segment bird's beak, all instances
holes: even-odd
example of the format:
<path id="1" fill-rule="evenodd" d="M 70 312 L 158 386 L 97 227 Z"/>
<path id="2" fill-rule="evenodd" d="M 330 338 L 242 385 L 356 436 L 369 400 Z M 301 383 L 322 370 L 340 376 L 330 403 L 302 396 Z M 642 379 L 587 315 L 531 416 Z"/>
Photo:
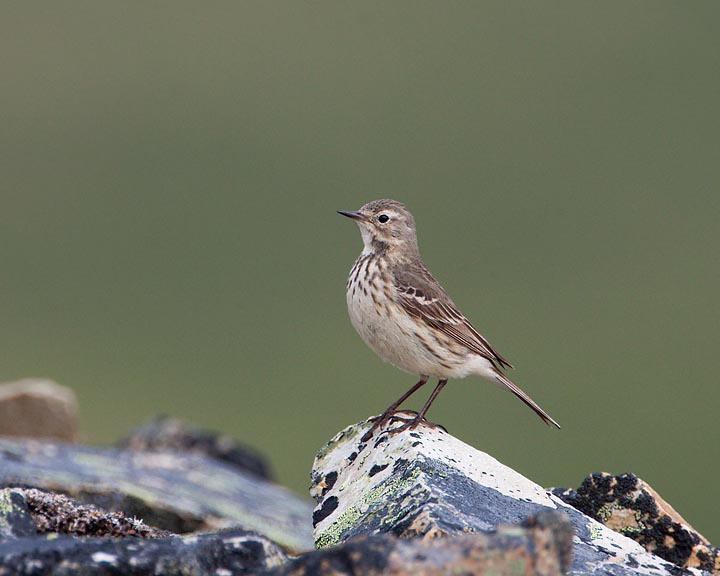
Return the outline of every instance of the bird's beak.
<path id="1" fill-rule="evenodd" d="M 368 217 L 361 213 L 357 211 L 345 211 L 339 210 L 338 213 L 354 220 L 368 222 L 372 221 Z"/>

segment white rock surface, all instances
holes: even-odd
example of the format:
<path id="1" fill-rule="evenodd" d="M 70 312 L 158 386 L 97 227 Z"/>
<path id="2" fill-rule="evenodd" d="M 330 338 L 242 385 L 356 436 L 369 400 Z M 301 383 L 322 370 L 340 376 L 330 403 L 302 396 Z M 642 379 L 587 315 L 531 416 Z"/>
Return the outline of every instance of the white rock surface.
<path id="1" fill-rule="evenodd" d="M 355 535 L 388 532 L 403 536 L 433 536 L 491 530 L 500 523 L 516 523 L 544 508 L 558 509 L 567 513 L 575 531 L 574 557 L 570 574 L 677 575 L 679 568 L 648 552 L 634 541 L 609 529 L 573 508 L 519 473 L 439 429 L 424 427 L 396 434 L 378 433 L 366 444 L 360 440 L 371 425 L 368 420 L 339 432 L 318 454 L 313 468 L 311 493 L 318 503 L 313 516 L 316 547 L 324 547 L 340 543 Z M 703 574 L 700 570 L 685 573 Z"/>

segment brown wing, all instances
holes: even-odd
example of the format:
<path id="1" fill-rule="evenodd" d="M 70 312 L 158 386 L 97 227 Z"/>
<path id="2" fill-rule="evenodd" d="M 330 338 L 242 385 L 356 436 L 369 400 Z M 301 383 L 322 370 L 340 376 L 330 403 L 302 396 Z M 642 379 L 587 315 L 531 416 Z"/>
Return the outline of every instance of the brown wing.
<path id="1" fill-rule="evenodd" d="M 507 367 L 513 368 L 511 364 L 492 348 L 488 341 L 479 333 L 458 309 L 443 289 L 424 266 L 416 266 L 411 270 L 405 269 L 396 273 L 394 279 L 398 302 L 409 314 L 424 321 L 430 326 L 438 330 L 474 352 L 490 361 L 496 369 Z"/>

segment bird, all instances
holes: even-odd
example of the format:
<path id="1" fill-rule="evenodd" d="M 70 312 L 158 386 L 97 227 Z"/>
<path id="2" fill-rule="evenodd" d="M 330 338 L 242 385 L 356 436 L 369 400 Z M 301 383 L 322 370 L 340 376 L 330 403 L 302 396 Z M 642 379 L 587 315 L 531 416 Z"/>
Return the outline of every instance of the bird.
<path id="1" fill-rule="evenodd" d="M 361 440 L 368 441 L 376 430 L 385 428 L 390 421 L 398 418 L 399 406 L 433 377 L 439 381 L 420 411 L 391 432 L 417 428 L 418 424 L 433 425 L 425 419 L 429 407 L 449 380 L 476 375 L 510 391 L 527 405 L 547 424 L 561 429 L 560 425 L 504 373 L 511 365 L 468 320 L 423 263 L 419 251 L 414 217 L 404 204 L 392 199 L 380 199 L 369 202 L 356 211 L 338 210 L 340 214 L 353 220 L 359 227 L 364 247 L 352 268 L 346 282 L 346 295 L 348 311 L 351 322 L 363 341 L 381 358 L 405 372 L 418 375 L 419 381 L 381 414 Z"/>

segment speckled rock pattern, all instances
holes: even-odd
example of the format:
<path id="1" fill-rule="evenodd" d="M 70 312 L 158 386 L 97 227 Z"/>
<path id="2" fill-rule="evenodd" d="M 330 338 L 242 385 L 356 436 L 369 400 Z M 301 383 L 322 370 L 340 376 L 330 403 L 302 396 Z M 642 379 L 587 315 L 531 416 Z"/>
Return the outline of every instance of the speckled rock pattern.
<path id="1" fill-rule="evenodd" d="M 208 576 L 264 574 L 290 560 L 281 548 L 263 536 L 242 530 L 229 530 L 182 537 L 149 527 L 140 520 L 88 506 L 62 495 L 29 488 L 7 488 L 0 491 L 0 576 L 56 576 L 109 575 L 164 576 L 179 575 Z"/>
<path id="2" fill-rule="evenodd" d="M 365 421 L 341 431 L 318 454 L 313 468 L 311 492 L 317 502 L 313 518 L 315 543 L 320 548 L 336 545 L 356 536 L 388 533 L 403 537 L 435 538 L 440 536 L 493 531 L 498 524 L 515 524 L 548 508 L 566 513 L 576 533 L 570 574 L 659 575 L 677 575 L 679 568 L 647 551 L 635 542 L 592 519 L 490 456 L 463 443 L 440 429 L 425 427 L 396 434 L 378 433 L 366 444 L 360 440 L 372 423 Z"/>
<path id="3" fill-rule="evenodd" d="M 63 493 L 110 511 L 122 511 L 128 516 L 138 516 L 150 525 L 177 533 L 235 527 L 256 531 L 290 549 L 299 551 L 312 548 L 311 523 L 312 506 L 286 489 L 220 461 L 196 453 L 162 452 L 139 452 L 114 448 L 83 446 L 54 442 L 0 438 L 0 486 L 25 485 Z"/>
<path id="4" fill-rule="evenodd" d="M 502 526 L 494 533 L 463 534 L 452 538 L 436 539 L 401 539 L 389 534 L 357 537 L 341 545 L 306 554 L 272 573 L 278 576 L 349 576 L 354 575 L 377 576 L 391 574 L 395 576 L 441 576 L 449 574 L 485 574 L 555 576 L 565 574 L 569 563 L 572 544 L 572 529 L 562 515 L 555 512 L 547 512 L 524 526 Z"/>
<path id="5" fill-rule="evenodd" d="M 720 550 L 713 546 L 686 521 L 645 482 L 633 474 L 614 475 L 607 473 L 595 473 L 584 479 L 580 487 L 575 490 L 557 488 L 552 492 L 569 504 L 612 529 L 638 542 L 649 551 L 679 566 L 694 567 L 720 575 Z"/>
<path id="6" fill-rule="evenodd" d="M 258 576 L 284 564 L 288 559 L 282 549 L 261 535 L 240 530 L 228 530 L 192 536 L 174 536 L 156 539 L 76 538 L 69 536 L 22 538 L 0 542 L 0 576 L 229 576 Z"/>
<path id="7" fill-rule="evenodd" d="M 23 512 L 29 517 L 34 530 L 21 534 L 25 536 L 50 533 L 83 536 L 137 537 L 144 538 L 162 537 L 171 534 L 144 524 L 142 520 L 126 517 L 123 513 L 108 512 L 74 500 L 64 495 L 31 488 L 7 488 L 0 491 L 0 497 L 4 500 L 16 498 L 22 501 Z M 0 512 L 0 524 L 17 525 L 17 519 Z"/>

